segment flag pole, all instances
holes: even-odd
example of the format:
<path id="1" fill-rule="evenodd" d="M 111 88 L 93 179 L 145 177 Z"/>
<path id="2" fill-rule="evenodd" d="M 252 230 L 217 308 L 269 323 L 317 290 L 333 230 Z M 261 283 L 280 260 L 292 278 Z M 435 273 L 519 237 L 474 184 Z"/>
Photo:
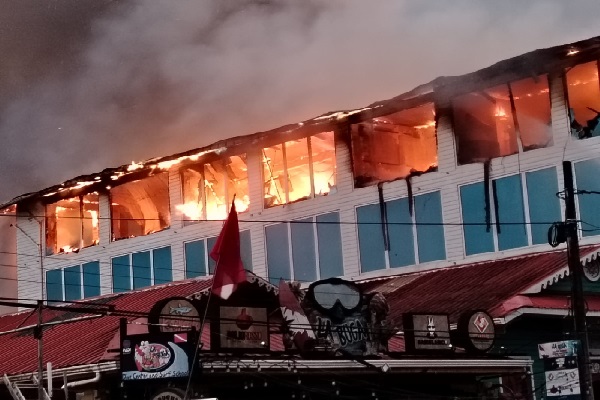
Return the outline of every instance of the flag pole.
<path id="1" fill-rule="evenodd" d="M 184 395 L 184 400 L 189 400 L 189 393 L 191 386 L 191 382 L 195 365 L 197 360 L 202 338 L 202 333 L 204 328 L 207 315 L 211 298 L 212 298 L 215 281 L 214 277 L 216 276 L 217 270 L 219 266 L 221 254 L 219 254 L 219 260 L 216 260 L 215 268 L 213 272 L 212 282 L 210 288 L 206 303 L 205 309 L 201 321 L 198 334 L 194 355 L 192 361 Z M 235 193 L 232 200 L 232 207 L 234 207 Z M 224 224 L 225 225 L 229 219 L 229 212 Z"/>

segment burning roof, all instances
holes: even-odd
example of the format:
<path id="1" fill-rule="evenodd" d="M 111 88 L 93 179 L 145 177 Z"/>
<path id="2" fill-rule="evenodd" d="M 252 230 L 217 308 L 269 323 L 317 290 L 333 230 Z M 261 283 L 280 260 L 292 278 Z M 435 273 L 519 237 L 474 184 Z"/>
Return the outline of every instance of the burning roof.
<path id="1" fill-rule="evenodd" d="M 335 125 L 341 122 L 354 123 L 431 102 L 445 101 L 456 95 L 472 90 L 483 85 L 489 86 L 494 84 L 524 77 L 535 76 L 543 73 L 556 72 L 579 63 L 600 58 L 600 36 L 577 42 L 533 51 L 516 57 L 501 61 L 489 67 L 465 75 L 448 77 L 439 77 L 410 91 L 390 99 L 376 102 L 363 108 L 330 112 L 302 122 L 287 125 L 268 131 L 225 139 L 208 146 L 164 157 L 153 158 L 142 162 L 134 162 L 114 168 L 109 168 L 97 173 L 79 176 L 54 186 L 36 192 L 24 194 L 4 203 L 0 204 L 0 210 L 16 204 L 41 200 L 46 203 L 83 194 L 106 190 L 124 183 L 165 171 L 175 165 L 216 157 L 230 149 L 259 143 L 275 135 L 298 135 L 319 130 L 333 130 Z"/>

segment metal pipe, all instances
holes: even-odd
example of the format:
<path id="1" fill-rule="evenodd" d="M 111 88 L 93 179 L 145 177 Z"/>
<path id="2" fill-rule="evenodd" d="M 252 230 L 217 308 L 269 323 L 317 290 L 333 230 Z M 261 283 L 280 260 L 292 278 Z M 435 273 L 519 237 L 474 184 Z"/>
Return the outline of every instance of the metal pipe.
<path id="1" fill-rule="evenodd" d="M 101 371 L 97 370 L 95 372 L 95 376 L 92 378 L 87 379 L 78 381 L 73 381 L 66 383 L 66 389 L 71 388 L 91 383 L 95 383 L 99 381 L 101 376 L 100 372 Z M 61 388 L 61 389 L 65 389 L 65 385 L 64 384 Z"/>

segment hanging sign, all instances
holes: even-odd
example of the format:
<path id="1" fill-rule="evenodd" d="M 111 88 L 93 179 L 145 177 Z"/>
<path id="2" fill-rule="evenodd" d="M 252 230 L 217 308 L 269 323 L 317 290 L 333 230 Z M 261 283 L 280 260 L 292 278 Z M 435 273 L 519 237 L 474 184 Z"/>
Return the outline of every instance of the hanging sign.
<path id="1" fill-rule="evenodd" d="M 192 343 L 194 332 L 190 331 L 178 332 L 155 334 L 129 335 L 121 339 L 121 376 L 123 381 L 129 381 L 188 377 L 190 370 L 190 363 L 194 356 L 195 349 Z"/>
<path id="2" fill-rule="evenodd" d="M 194 328 L 199 331 L 201 323 L 200 313 L 197 307 L 191 300 L 181 297 L 175 297 L 162 300 L 156 303 L 152 308 L 149 314 L 150 331 L 154 333 L 161 332 L 175 332 L 187 330 Z"/>
<path id="3" fill-rule="evenodd" d="M 573 340 L 562 341 L 538 344 L 539 357 L 544 361 L 546 388 L 546 395 L 548 399 L 557 400 L 579 400 L 581 396 L 578 364 L 577 363 L 577 354 L 579 346 L 579 341 Z"/>
<path id="4" fill-rule="evenodd" d="M 458 341 L 456 345 L 463 347 L 468 351 L 473 352 L 487 352 L 493 347 L 495 340 L 495 326 L 492 317 L 486 312 L 482 310 L 477 310 L 464 313 L 460 317 L 457 326 L 457 337 Z"/>
<path id="5" fill-rule="evenodd" d="M 448 317 L 446 314 L 410 314 L 403 314 L 403 325 L 404 329 L 406 352 L 432 351 L 448 351 L 452 350 Z"/>
<path id="6" fill-rule="evenodd" d="M 220 306 L 220 332 L 219 336 L 221 349 L 256 349 L 269 350 L 269 336 L 267 312 L 267 308 L 251 307 L 242 307 Z"/>
<path id="7" fill-rule="evenodd" d="M 384 321 L 389 311 L 387 303 L 384 297 L 379 293 L 364 294 L 358 285 L 353 282 L 347 281 L 337 278 L 332 278 L 315 282 L 310 285 L 301 305 L 312 328 L 316 341 L 315 347 L 339 355 L 353 355 L 357 356 L 374 355 L 384 348 L 387 341 L 382 333 L 385 325 Z"/>

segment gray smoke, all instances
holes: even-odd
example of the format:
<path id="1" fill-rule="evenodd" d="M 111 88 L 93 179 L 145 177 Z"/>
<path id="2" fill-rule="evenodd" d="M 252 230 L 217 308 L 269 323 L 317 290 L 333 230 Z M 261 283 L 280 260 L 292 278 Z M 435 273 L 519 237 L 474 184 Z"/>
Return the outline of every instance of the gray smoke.
<path id="1" fill-rule="evenodd" d="M 596 0 L 569 1 L 559 0 L 505 1 L 455 0 L 451 1 L 277 0 L 140 0 L 136 1 L 82 0 L 0 0 L 2 11 L 0 18 L 0 127 L 0 202 L 28 191 L 35 191 L 81 174 L 96 172 L 104 168 L 199 147 L 227 137 L 248 134 L 320 115 L 326 111 L 358 107 L 402 93 L 438 76 L 466 73 L 530 50 L 561 44 L 598 35 L 597 21 L 600 5 Z"/>

